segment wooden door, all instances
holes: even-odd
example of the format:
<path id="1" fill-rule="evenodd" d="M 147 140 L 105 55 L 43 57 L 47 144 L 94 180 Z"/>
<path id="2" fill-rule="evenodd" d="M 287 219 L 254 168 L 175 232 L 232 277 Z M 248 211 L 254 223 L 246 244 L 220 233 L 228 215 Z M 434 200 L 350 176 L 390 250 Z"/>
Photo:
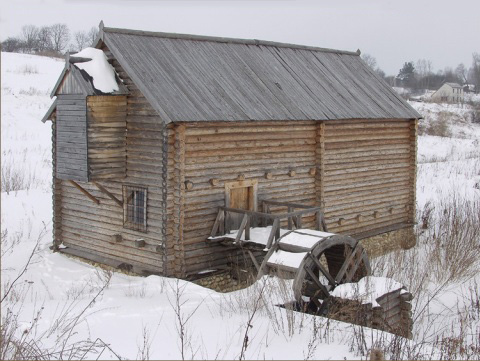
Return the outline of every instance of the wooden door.
<path id="1" fill-rule="evenodd" d="M 255 211 L 257 201 L 256 199 L 257 181 L 241 181 L 239 182 L 233 182 L 225 185 L 226 206 L 230 208 Z M 244 214 L 229 213 L 225 224 L 226 229 L 234 230 L 239 228 Z"/>
<path id="2" fill-rule="evenodd" d="M 230 191 L 230 206 L 228 207 L 247 210 L 253 210 L 253 208 L 250 201 L 251 187 L 243 187 L 241 188 L 232 188 Z"/>

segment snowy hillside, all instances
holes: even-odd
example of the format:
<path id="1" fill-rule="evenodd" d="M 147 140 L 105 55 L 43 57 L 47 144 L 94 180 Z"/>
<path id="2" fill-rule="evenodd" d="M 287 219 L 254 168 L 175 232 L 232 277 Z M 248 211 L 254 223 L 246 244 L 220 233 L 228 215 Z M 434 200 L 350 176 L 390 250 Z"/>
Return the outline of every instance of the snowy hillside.
<path id="1" fill-rule="evenodd" d="M 389 357 L 412 358 L 478 358 L 480 354 L 480 312 L 478 301 L 480 287 L 478 247 L 480 232 L 472 222 L 480 221 L 480 127 L 464 121 L 452 125 L 451 137 L 424 135 L 418 139 L 418 183 L 417 187 L 419 234 L 419 246 L 408 251 L 398 252 L 373 260 L 375 275 L 389 275 L 407 286 L 414 294 L 414 340 L 407 341 L 382 332 L 287 310 L 274 306 L 292 300 L 289 282 L 265 278 L 245 290 L 223 294 L 186 282 L 154 276 L 145 278 L 108 271 L 48 250 L 52 241 L 51 170 L 51 124 L 40 121 L 52 101 L 48 96 L 64 65 L 62 60 L 21 54 L 2 53 L 1 116 L 2 187 L 1 202 L 2 337 L 15 337 L 29 355 L 41 355 L 46 358 L 155 359 L 193 358 L 200 359 L 237 359 L 242 356 L 247 359 L 365 359 L 370 348 L 377 347 Z M 427 104 L 413 103 L 419 112 L 429 114 L 425 122 L 434 123 L 439 121 L 441 110 Z M 461 214 L 463 222 L 461 238 L 456 238 L 442 226 Z M 8 342 L 2 342 L 0 359 L 11 358 L 15 350 L 3 348 Z M 461 118 L 466 109 L 447 109 Z M 459 213 L 451 216 L 445 209 L 456 209 Z M 453 338 L 457 344 L 444 344 Z M 444 235 L 458 242 L 453 245 Z M 28 269 L 23 268 L 32 256 Z M 451 270 L 453 260 L 459 263 Z"/>

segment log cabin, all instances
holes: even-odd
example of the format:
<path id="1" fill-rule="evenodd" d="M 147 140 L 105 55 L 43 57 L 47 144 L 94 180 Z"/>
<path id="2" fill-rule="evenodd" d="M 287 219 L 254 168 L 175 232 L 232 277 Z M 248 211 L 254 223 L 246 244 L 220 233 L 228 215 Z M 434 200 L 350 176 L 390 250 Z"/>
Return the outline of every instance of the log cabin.
<path id="1" fill-rule="evenodd" d="M 217 237 L 237 229 L 245 230 L 244 240 L 248 240 L 251 226 L 277 227 L 273 239 L 278 238 L 278 229 L 317 228 L 354 236 L 373 254 L 404 238 L 415 222 L 416 159 L 418 113 L 361 60 L 360 53 L 264 41 L 152 32 L 104 27 L 102 22 L 96 47 L 114 71 L 115 90 L 105 91 L 96 85 L 97 78 L 82 66 L 92 60 L 79 55 L 67 55 L 65 68 L 51 93 L 56 99 L 42 121 L 52 120 L 53 188 L 53 223 L 54 249 L 94 261 L 126 268 L 138 273 L 172 276 L 186 279 L 198 277 L 207 271 L 228 269 L 243 256 L 245 242 L 227 242 L 229 237 Z M 255 259 L 266 252 L 259 247 L 248 253 Z"/>

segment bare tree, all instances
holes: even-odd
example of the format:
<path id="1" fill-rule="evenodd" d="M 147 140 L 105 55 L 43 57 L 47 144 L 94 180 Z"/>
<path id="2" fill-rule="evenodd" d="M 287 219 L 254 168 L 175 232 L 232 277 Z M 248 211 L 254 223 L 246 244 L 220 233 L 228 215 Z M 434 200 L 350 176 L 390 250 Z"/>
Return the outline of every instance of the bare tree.
<path id="1" fill-rule="evenodd" d="M 61 52 L 66 48 L 69 42 L 70 38 L 70 32 L 68 26 L 65 24 L 57 23 L 50 27 L 51 31 L 51 35 L 52 47 L 54 51 Z"/>
<path id="2" fill-rule="evenodd" d="M 377 61 L 375 57 L 367 53 L 361 55 L 362 60 L 373 70 L 377 73 L 377 75 L 384 79 L 386 75 L 384 71 L 377 66 Z"/>
<path id="3" fill-rule="evenodd" d="M 24 44 L 25 49 L 29 51 L 32 51 L 37 45 L 37 39 L 39 30 L 36 26 L 32 25 L 24 25 L 21 30 L 21 38 Z"/>
<path id="4" fill-rule="evenodd" d="M 18 52 L 21 48 L 23 44 L 22 43 L 20 39 L 14 37 L 10 37 L 1 43 L 1 51 L 8 52 Z"/>
<path id="5" fill-rule="evenodd" d="M 464 84 L 468 83 L 467 78 L 467 69 L 463 63 L 462 63 L 458 65 L 455 70 L 456 75 L 459 81 Z"/>
<path id="6" fill-rule="evenodd" d="M 433 72 L 433 64 L 431 60 L 426 60 L 426 71 L 427 75 L 426 84 L 426 88 L 429 89 L 430 83 L 430 77 Z"/>
<path id="7" fill-rule="evenodd" d="M 369 54 L 366 53 L 361 55 L 362 60 L 373 70 L 375 70 L 377 66 L 377 63 L 376 58 Z"/>
<path id="8" fill-rule="evenodd" d="M 472 66 L 470 69 L 470 76 L 472 80 L 472 81 L 475 85 L 475 92 L 478 93 L 480 89 L 480 53 L 473 53 L 472 56 Z"/>
<path id="9" fill-rule="evenodd" d="M 85 31 L 79 31 L 74 34 L 74 39 L 75 43 L 74 45 L 76 50 L 79 51 L 90 45 L 89 42 L 89 34 Z"/>
<path id="10" fill-rule="evenodd" d="M 40 51 L 48 50 L 52 48 L 51 35 L 51 30 L 49 26 L 44 26 L 39 29 L 38 33 L 37 38 L 38 47 Z"/>
<path id="11" fill-rule="evenodd" d="M 99 31 L 97 27 L 92 27 L 88 32 L 89 46 L 94 46 L 96 45 L 95 42 L 97 39 Z"/>

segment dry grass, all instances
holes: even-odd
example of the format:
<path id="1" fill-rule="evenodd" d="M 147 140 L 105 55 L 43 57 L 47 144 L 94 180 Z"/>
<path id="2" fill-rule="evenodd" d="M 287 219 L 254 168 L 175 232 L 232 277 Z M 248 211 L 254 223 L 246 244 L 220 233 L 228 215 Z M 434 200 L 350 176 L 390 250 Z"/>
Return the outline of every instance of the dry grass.
<path id="1" fill-rule="evenodd" d="M 371 261 L 375 274 L 391 277 L 404 284 L 414 296 L 413 302 L 414 338 L 410 341 L 396 337 L 388 341 L 382 339 L 381 347 L 391 359 L 480 359 L 480 340 L 477 335 L 480 328 L 479 300 L 479 286 L 474 277 L 480 272 L 480 260 L 478 256 L 480 249 L 480 201 L 463 199 L 456 195 L 435 204 L 427 203 L 424 209 L 418 212 L 417 247 L 408 251 L 400 251 Z M 461 284 L 467 285 L 463 291 L 456 291 L 457 303 L 455 310 L 443 302 L 445 295 L 456 290 Z"/>

